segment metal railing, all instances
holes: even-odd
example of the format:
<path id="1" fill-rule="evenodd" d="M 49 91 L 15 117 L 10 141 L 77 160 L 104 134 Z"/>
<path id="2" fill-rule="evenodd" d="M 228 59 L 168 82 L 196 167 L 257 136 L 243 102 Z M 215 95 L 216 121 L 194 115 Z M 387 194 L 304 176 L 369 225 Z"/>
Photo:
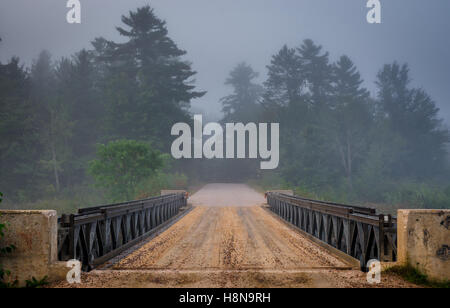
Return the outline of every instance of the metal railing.
<path id="1" fill-rule="evenodd" d="M 59 220 L 58 241 L 58 256 L 61 261 L 76 259 L 81 261 L 83 270 L 88 271 L 116 256 L 126 249 L 137 243 L 143 239 L 156 228 L 178 214 L 181 208 L 187 206 L 187 193 L 175 193 L 141 200 L 80 209 L 77 214 L 67 215 L 62 215 Z"/>
<path id="2" fill-rule="evenodd" d="M 318 201 L 276 192 L 268 192 L 266 196 L 270 210 L 292 225 L 351 256 L 359 260 L 362 270 L 367 270 L 366 266 L 369 260 L 374 259 L 385 262 L 396 260 L 397 250 L 397 228 L 396 219 L 390 215 L 376 214 L 376 209 L 329 202 Z"/>

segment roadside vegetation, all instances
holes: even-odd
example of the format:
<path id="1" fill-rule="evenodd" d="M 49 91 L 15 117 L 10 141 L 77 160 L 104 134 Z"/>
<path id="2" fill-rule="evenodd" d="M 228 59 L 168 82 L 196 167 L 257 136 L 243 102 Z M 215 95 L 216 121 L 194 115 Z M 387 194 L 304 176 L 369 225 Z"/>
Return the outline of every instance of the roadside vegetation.
<path id="1" fill-rule="evenodd" d="M 190 118 L 190 100 L 203 96 L 205 92 L 197 91 L 192 81 L 195 74 L 190 65 L 184 58 L 185 53 L 169 37 L 165 22 L 156 16 L 150 6 L 144 6 L 122 17 L 122 25 L 116 28 L 123 38 L 118 43 L 102 37 L 96 38 L 89 49 L 80 50 L 70 57 L 54 59 L 48 51 L 42 51 L 29 67 L 24 67 L 16 57 L 0 65 L 0 167 L 3 175 L 0 179 L 0 186 L 7 196 L 2 208 L 21 209 L 57 209 L 60 214 L 73 212 L 78 208 L 95 204 L 133 199 L 158 193 L 160 188 L 185 188 L 187 180 L 183 166 L 174 162 L 166 164 L 171 142 L 169 136 L 171 126 L 178 122 L 187 122 Z"/>
<path id="2" fill-rule="evenodd" d="M 450 288 L 450 281 L 445 281 L 441 282 L 430 279 L 426 275 L 422 273 L 417 269 L 409 265 L 407 266 L 394 266 L 389 268 L 384 271 L 386 273 L 392 273 L 397 275 L 410 282 L 420 286 L 434 288 Z"/>
<path id="3" fill-rule="evenodd" d="M 443 184 L 435 184 L 403 182 L 393 183 L 388 187 L 378 193 L 383 196 L 374 200 L 364 198 L 355 194 L 348 194 L 345 188 L 339 187 L 331 187 L 318 189 L 314 190 L 306 186 L 296 186 L 284 180 L 280 175 L 268 173 L 257 180 L 250 180 L 249 184 L 263 191 L 278 189 L 286 189 L 293 190 L 296 195 L 318 200 L 344 203 L 351 204 L 358 204 L 373 207 L 387 214 L 391 214 L 396 215 L 397 209 L 450 209 L 450 187 Z"/>
<path id="4" fill-rule="evenodd" d="M 83 49 L 69 57 L 54 59 L 48 51 L 41 52 L 30 67 L 24 67 L 16 57 L 0 66 L 0 169 L 5 176 L 0 177 L 0 187 L 7 195 L 3 208 L 50 208 L 69 213 L 78 208 L 95 204 L 133 199 L 157 194 L 161 188 L 186 188 L 188 182 L 245 182 L 250 180 L 266 189 L 289 188 L 304 196 L 338 202 L 374 204 L 392 211 L 398 208 L 450 208 L 450 180 L 449 131 L 441 119 L 436 103 L 426 90 L 413 84 L 413 74 L 408 64 L 394 61 L 383 65 L 376 76 L 374 85 L 368 85 L 349 55 L 333 55 L 311 39 L 300 41 L 294 46 L 280 46 L 267 65 L 267 78 L 260 83 L 258 74 L 249 63 L 237 63 L 224 82 L 230 89 L 230 93 L 221 99 L 223 115 L 222 123 L 231 122 L 280 123 L 280 166 L 273 172 L 260 171 L 258 161 L 249 159 L 183 160 L 172 161 L 168 158 L 172 141 L 171 128 L 177 122 L 189 123 L 192 119 L 191 100 L 202 97 L 205 93 L 196 89 L 192 64 L 185 59 L 186 53 L 170 38 L 165 22 L 147 5 L 122 16 L 122 24 L 116 29 L 123 39 L 116 42 L 103 37 L 95 38 L 90 48 Z"/>

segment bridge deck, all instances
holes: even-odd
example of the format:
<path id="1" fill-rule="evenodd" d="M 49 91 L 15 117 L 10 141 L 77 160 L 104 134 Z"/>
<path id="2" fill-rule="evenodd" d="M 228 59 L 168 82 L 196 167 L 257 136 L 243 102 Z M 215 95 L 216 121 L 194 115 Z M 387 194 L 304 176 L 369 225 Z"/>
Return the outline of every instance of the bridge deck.
<path id="1" fill-rule="evenodd" d="M 85 286 L 94 286 L 167 287 L 171 286 L 194 287 L 306 287 L 366 286 L 365 275 L 358 270 L 350 270 L 348 264 L 328 252 L 276 218 L 260 206 L 265 202 L 263 196 L 245 185 L 229 184 L 209 184 L 195 194 L 190 200 L 196 208 L 164 232 L 141 247 L 116 264 L 111 270 L 102 271 L 98 270 L 85 275 Z M 404 283 L 390 277 L 389 282 L 404 287 Z"/>
<path id="2" fill-rule="evenodd" d="M 328 254 L 293 230 L 277 220 L 261 207 L 196 207 L 195 209 L 166 232 L 120 262 L 116 267 L 122 269 L 211 269 L 294 269 L 316 267 L 349 267 L 345 263 Z"/>

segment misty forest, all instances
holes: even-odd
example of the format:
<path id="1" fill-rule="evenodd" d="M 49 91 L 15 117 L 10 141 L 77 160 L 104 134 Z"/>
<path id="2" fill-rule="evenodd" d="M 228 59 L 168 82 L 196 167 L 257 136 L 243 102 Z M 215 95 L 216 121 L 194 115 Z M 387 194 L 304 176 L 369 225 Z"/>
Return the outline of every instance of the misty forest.
<path id="1" fill-rule="evenodd" d="M 312 39 L 300 40 L 296 46 L 280 46 L 267 65 L 267 79 L 261 83 L 257 82 L 259 74 L 245 61 L 229 68 L 229 77 L 223 81 L 228 87 L 230 94 L 221 99 L 223 118 L 220 123 L 235 122 L 280 123 L 280 166 L 274 170 L 260 170 L 258 160 L 185 159 L 175 160 L 170 156 L 170 147 L 174 137 L 170 135 L 172 125 L 178 122 L 192 123 L 191 101 L 206 94 L 196 88 L 194 71 L 185 51 L 172 40 L 164 22 L 150 7 L 146 6 L 127 13 L 118 24 L 117 30 L 123 39 L 119 42 L 100 37 L 93 40 L 90 48 L 81 50 L 70 57 L 53 58 L 50 51 L 42 51 L 28 68 L 17 57 L 0 64 L 0 189 L 4 196 L 3 208 L 54 208 L 61 212 L 72 212 L 79 207 L 114 201 L 122 201 L 148 197 L 165 188 L 184 189 L 210 182 L 245 182 L 261 189 L 292 188 L 300 195 L 330 201 L 377 205 L 387 210 L 399 207 L 430 208 L 450 208 L 449 132 L 441 119 L 436 104 L 424 88 L 414 88 L 408 64 L 393 60 L 380 68 L 372 92 L 365 88 L 363 78 L 351 58 L 351 50 L 333 62 L 324 48 Z"/>

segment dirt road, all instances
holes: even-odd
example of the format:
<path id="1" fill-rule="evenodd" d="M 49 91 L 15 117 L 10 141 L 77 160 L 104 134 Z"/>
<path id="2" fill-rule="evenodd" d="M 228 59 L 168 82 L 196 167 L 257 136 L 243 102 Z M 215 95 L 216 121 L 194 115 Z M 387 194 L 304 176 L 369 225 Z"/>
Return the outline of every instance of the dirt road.
<path id="1" fill-rule="evenodd" d="M 365 275 L 359 271 L 349 269 L 349 265 L 306 238 L 297 231 L 285 224 L 260 206 L 265 202 L 263 196 L 245 185 L 231 184 L 209 184 L 196 193 L 190 200 L 195 207 L 189 214 L 173 225 L 169 229 L 117 263 L 112 269 L 95 271 L 83 276 L 83 287 L 89 287 L 317 287 L 350 287 L 367 286 Z M 409 285 L 395 277 L 384 277 L 382 286 L 405 286 Z"/>

